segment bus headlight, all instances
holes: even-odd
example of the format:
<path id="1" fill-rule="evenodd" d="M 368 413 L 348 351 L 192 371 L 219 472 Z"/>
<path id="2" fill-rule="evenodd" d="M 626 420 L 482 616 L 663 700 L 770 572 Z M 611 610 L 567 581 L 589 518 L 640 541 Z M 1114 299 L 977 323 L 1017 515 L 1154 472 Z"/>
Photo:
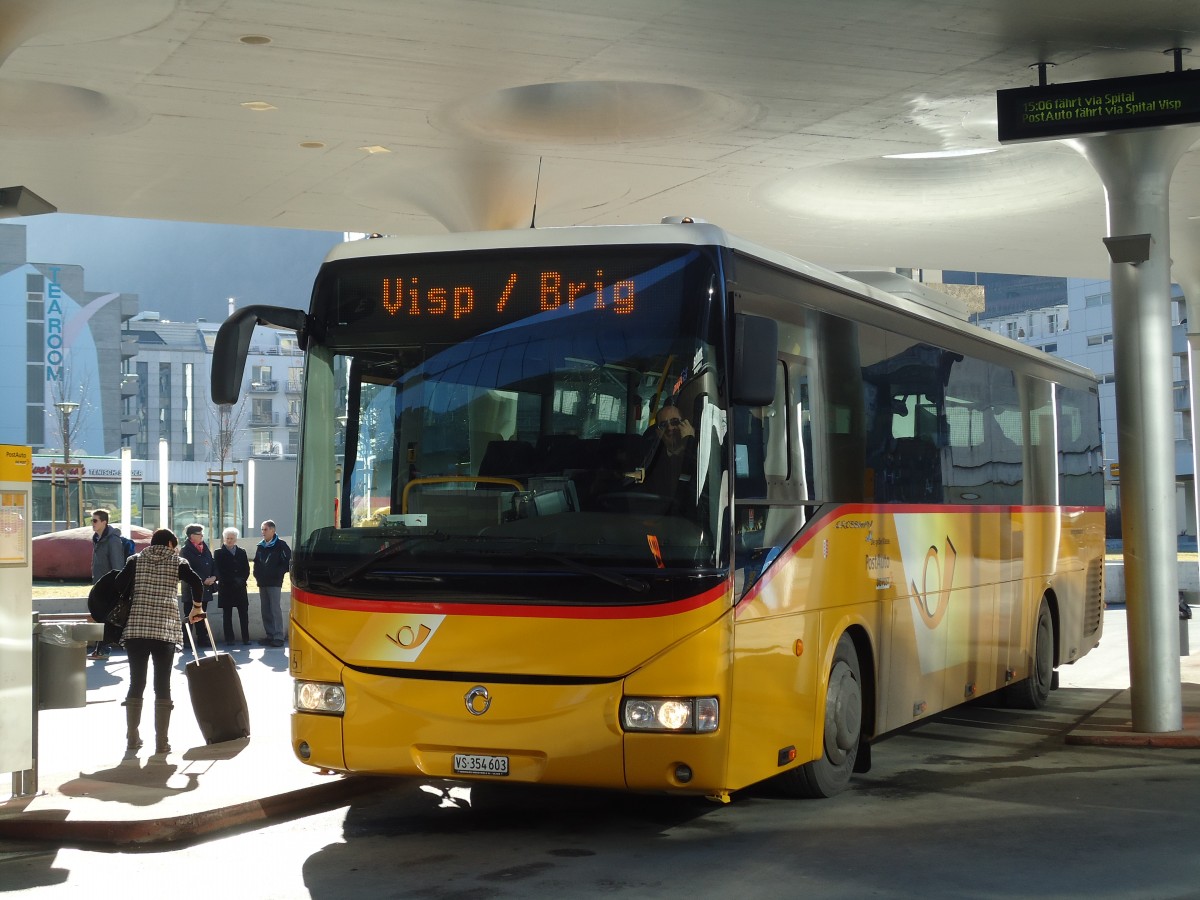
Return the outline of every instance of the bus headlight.
<path id="1" fill-rule="evenodd" d="M 707 733 L 716 731 L 719 724 L 719 706 L 717 697 L 673 698 L 629 697 L 623 700 L 621 708 L 621 722 L 625 731 L 691 733 Z"/>
<path id="2" fill-rule="evenodd" d="M 345 709 L 345 690 L 341 684 L 303 681 L 297 680 L 294 685 L 294 706 L 296 711 L 337 715 L 343 714 Z"/>

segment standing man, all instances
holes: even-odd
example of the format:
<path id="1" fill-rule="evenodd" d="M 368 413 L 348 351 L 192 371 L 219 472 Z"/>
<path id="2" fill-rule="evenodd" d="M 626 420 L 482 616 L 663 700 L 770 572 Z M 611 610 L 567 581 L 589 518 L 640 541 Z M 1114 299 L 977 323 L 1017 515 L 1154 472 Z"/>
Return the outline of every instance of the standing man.
<path id="1" fill-rule="evenodd" d="M 265 646 L 284 647 L 286 636 L 281 607 L 281 590 L 284 577 L 290 566 L 291 550 L 285 541 L 277 536 L 275 524 L 272 520 L 265 520 L 261 527 L 262 539 L 257 546 L 253 564 L 253 574 L 259 589 L 262 619 L 266 636 L 258 642 Z"/>
<path id="2" fill-rule="evenodd" d="M 91 517 L 93 552 L 91 574 L 93 586 L 103 575 L 114 569 L 122 570 L 126 558 L 125 547 L 120 530 L 109 525 L 110 514 L 107 509 L 100 508 L 93 511 Z M 94 660 L 108 660 L 110 651 L 108 644 L 103 641 L 98 641 L 88 658 Z"/>

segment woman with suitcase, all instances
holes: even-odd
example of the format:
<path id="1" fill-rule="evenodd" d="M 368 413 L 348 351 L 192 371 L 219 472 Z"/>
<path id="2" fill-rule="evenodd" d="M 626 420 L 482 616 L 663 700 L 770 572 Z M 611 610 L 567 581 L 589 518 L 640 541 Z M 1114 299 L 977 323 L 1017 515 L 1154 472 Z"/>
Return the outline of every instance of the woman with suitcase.
<path id="1" fill-rule="evenodd" d="M 183 638 L 175 587 L 181 580 L 190 587 L 193 601 L 188 617 L 188 624 L 203 620 L 203 582 L 178 552 L 178 540 L 171 530 L 163 528 L 154 532 L 149 547 L 128 559 L 118 579 L 118 589 L 123 592 L 133 589 L 130 610 L 121 638 L 129 661 L 130 683 L 125 703 L 127 723 L 127 750 L 134 751 L 143 746 L 139 731 L 149 660 L 154 664 L 153 686 L 155 698 L 155 715 L 156 754 L 169 752 L 168 731 L 173 706 L 170 684 L 175 652 L 182 644 Z"/>

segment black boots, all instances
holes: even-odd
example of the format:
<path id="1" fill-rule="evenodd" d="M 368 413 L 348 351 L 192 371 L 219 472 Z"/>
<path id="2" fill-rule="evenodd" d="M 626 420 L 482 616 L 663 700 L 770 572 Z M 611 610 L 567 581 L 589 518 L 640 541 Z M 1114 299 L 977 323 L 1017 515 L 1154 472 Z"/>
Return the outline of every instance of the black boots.
<path id="1" fill-rule="evenodd" d="M 139 728 L 143 707 L 143 698 L 127 698 L 123 704 L 126 708 L 127 734 L 127 751 L 134 751 L 142 747 L 143 743 L 139 734 Z"/>
<path id="2" fill-rule="evenodd" d="M 156 753 L 161 754 L 169 752 L 171 748 L 168 739 L 168 730 L 174 702 L 167 700 L 156 700 L 154 713 L 155 723 Z"/>
<path id="3" fill-rule="evenodd" d="M 155 753 L 162 754 L 169 752 L 168 730 L 174 702 L 167 700 L 156 700 L 154 705 Z M 127 751 L 135 751 L 142 747 L 143 743 L 139 733 L 139 729 L 144 703 L 143 698 L 127 698 L 122 705 L 126 707 L 127 741 Z"/>

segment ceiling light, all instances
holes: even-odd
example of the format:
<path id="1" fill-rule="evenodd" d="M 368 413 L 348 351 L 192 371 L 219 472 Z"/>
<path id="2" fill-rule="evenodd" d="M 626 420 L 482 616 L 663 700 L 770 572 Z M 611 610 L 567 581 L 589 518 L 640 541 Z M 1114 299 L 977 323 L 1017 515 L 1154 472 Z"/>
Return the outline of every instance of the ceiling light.
<path id="1" fill-rule="evenodd" d="M 258 111 L 275 110 L 277 107 L 265 101 L 251 101 L 249 102 L 244 102 L 240 104 L 242 107 L 251 110 Z"/>
<path id="2" fill-rule="evenodd" d="M 252 34 L 239 37 L 239 41 L 248 45 L 261 45 L 270 44 L 273 40 L 269 37 L 264 35 Z"/>
<path id="3" fill-rule="evenodd" d="M 934 151 L 930 151 L 885 155 L 884 158 L 891 159 L 931 159 L 948 158 L 969 156 L 987 154 L 995 152 L 1001 148 L 958 148 Z"/>
<path id="4" fill-rule="evenodd" d="M 316 141 L 304 141 L 299 143 L 299 147 L 306 149 L 320 149 L 326 146 L 324 142 Z"/>
<path id="5" fill-rule="evenodd" d="M 379 145 L 373 145 L 360 147 L 358 149 L 369 154 L 386 153 L 392 152 L 389 148 Z"/>

